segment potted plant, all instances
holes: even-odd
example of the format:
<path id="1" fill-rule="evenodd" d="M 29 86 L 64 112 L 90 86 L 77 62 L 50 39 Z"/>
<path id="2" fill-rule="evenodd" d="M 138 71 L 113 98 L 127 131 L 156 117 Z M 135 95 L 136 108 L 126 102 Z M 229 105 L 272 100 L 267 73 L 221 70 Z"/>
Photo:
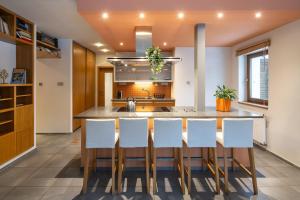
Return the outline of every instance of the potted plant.
<path id="1" fill-rule="evenodd" d="M 161 49 L 158 47 L 153 47 L 155 46 L 148 48 L 147 48 L 145 53 L 146 55 L 146 57 L 150 65 L 151 70 L 154 75 L 155 75 L 159 74 L 162 70 L 164 66 L 164 62 L 161 55 Z"/>
<path id="2" fill-rule="evenodd" d="M 217 111 L 228 112 L 231 110 L 231 101 L 237 98 L 236 90 L 229 88 L 224 85 L 222 86 L 217 86 L 217 89 L 214 95 L 215 97 L 216 95 L 216 109 Z"/>

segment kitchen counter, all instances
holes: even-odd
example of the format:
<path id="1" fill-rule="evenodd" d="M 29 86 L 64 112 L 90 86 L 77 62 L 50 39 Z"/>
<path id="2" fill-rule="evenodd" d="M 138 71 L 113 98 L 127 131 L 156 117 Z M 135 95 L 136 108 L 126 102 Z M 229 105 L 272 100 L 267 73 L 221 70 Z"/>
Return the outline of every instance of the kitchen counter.
<path id="1" fill-rule="evenodd" d="M 202 112 L 198 111 L 194 111 L 193 107 L 169 107 L 169 112 L 117 112 L 120 107 L 99 107 L 97 108 L 92 108 L 81 113 L 75 116 L 76 119 L 81 119 L 81 163 L 83 164 L 86 154 L 85 147 L 86 123 L 86 119 L 102 119 L 113 118 L 117 119 L 122 118 L 135 118 L 144 117 L 148 118 L 148 128 L 151 129 L 153 128 L 153 118 L 182 118 L 183 120 L 182 126 L 186 129 L 186 118 L 217 118 L 217 126 L 219 129 L 222 128 L 222 118 L 263 118 L 265 115 L 252 112 L 249 112 L 238 109 L 234 109 L 230 112 L 216 112 L 214 107 L 207 108 Z M 247 149 L 227 149 L 228 156 L 234 155 L 234 157 L 246 166 L 249 166 L 249 162 Z M 170 157 L 174 156 L 174 150 L 169 148 L 165 148 L 157 150 L 158 157 Z M 126 152 L 127 157 L 143 157 L 143 151 L 140 149 L 133 148 L 135 149 L 127 149 Z M 200 155 L 207 156 L 207 149 L 193 148 L 191 152 L 192 157 L 199 157 Z M 171 168 L 175 166 L 173 161 L 158 161 L 158 167 Z M 98 158 L 104 157 L 103 158 L 110 156 L 110 151 L 106 149 L 99 149 L 96 152 Z M 131 161 L 126 164 L 127 167 L 143 167 L 143 163 L 136 161 Z M 110 167 L 110 162 L 106 161 L 97 162 L 97 167 Z M 193 161 L 191 165 L 195 168 L 198 168 L 202 166 L 202 161 Z M 218 153 L 218 157 L 223 157 L 222 148 L 219 144 L 217 148 Z M 118 120 L 116 120 L 116 130 L 119 126 Z M 139 106 L 143 109 L 144 106 Z"/>
<path id="2" fill-rule="evenodd" d="M 79 114 L 74 117 L 77 119 L 100 118 L 116 118 L 127 117 L 136 118 L 140 117 L 155 118 L 263 118 L 265 115 L 252 112 L 245 111 L 237 109 L 234 109 L 230 112 L 219 112 L 215 111 L 215 108 L 209 107 L 204 111 L 194 111 L 192 107 L 170 107 L 170 112 L 117 112 L 118 107 L 99 107 L 97 108 L 92 108 Z"/>
<path id="3" fill-rule="evenodd" d="M 168 101 L 166 102 L 174 101 L 175 103 L 175 99 L 169 98 L 135 98 L 135 101 L 140 102 L 153 102 L 151 101 L 163 102 Z M 116 98 L 111 100 L 113 102 L 127 102 L 127 98 L 118 99 Z"/>

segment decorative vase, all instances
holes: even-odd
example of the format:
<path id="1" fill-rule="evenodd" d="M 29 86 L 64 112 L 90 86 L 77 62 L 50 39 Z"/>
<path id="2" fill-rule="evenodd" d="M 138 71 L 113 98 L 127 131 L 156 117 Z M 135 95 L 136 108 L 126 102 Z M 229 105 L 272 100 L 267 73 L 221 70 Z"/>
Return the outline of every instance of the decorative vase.
<path id="1" fill-rule="evenodd" d="M 216 109 L 217 111 L 226 112 L 230 112 L 231 108 L 231 100 L 229 99 L 216 98 Z"/>

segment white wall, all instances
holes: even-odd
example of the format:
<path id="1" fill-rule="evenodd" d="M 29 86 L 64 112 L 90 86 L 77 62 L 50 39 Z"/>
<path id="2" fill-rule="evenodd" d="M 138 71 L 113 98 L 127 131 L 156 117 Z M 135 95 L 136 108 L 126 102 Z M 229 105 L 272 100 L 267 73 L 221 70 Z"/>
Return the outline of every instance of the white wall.
<path id="1" fill-rule="evenodd" d="M 237 45 L 233 48 L 232 55 L 232 59 L 233 63 L 232 68 L 232 86 L 238 89 L 239 87 L 239 73 L 238 60 L 234 52 L 239 48 L 264 39 L 271 39 L 271 45 L 269 49 L 269 106 L 268 110 L 250 107 L 251 106 L 238 106 L 248 110 L 253 110 L 264 113 L 268 121 L 267 136 L 268 150 L 274 153 L 300 167 L 300 147 L 299 149 L 300 139 L 299 125 L 300 121 L 299 108 L 298 106 L 300 101 L 300 47 L 300 20 L 298 20 L 267 33 Z"/>
<path id="2" fill-rule="evenodd" d="M 174 56 L 182 58 L 182 61 L 177 63 L 174 68 L 174 72 L 173 93 L 173 98 L 175 98 L 176 107 L 177 106 L 194 106 L 194 92 L 195 94 L 194 87 L 194 48 L 190 47 L 176 47 L 175 50 Z"/>
<path id="3" fill-rule="evenodd" d="M 216 89 L 216 85 L 226 84 L 226 85 L 230 84 L 231 72 L 230 74 L 231 66 L 231 48 L 217 47 L 206 47 L 206 71 L 205 102 L 206 106 L 215 106 L 215 98 L 213 95 Z M 175 50 L 175 57 L 181 57 L 182 61 L 176 64 L 175 69 L 173 89 L 173 95 L 176 100 L 176 106 L 194 106 L 194 93 L 195 95 L 194 86 L 194 47 L 177 47 Z M 186 84 L 189 80 L 190 84 Z"/>
<path id="4" fill-rule="evenodd" d="M 72 132 L 72 39 L 59 39 L 59 46 L 61 49 L 61 59 L 37 59 L 36 65 L 37 81 L 36 79 L 37 89 L 36 93 L 37 115 L 37 133 L 59 133 Z M 59 82 L 63 82 L 63 86 L 58 86 L 57 83 Z M 44 84 L 41 86 L 38 84 L 40 83 Z"/>
<path id="5" fill-rule="evenodd" d="M 0 70 L 5 69 L 6 69 L 9 74 L 8 78 L 6 79 L 6 83 L 10 83 L 13 69 L 14 68 L 16 67 L 16 46 L 12 44 L 0 41 Z M 0 83 L 2 83 L 2 80 L 0 80 Z"/>

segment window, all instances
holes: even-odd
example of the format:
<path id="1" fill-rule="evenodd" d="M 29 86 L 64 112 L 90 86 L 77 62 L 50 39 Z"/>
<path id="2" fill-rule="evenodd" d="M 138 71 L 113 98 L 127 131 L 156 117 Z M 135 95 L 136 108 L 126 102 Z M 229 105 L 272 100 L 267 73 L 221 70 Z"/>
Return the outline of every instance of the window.
<path id="1" fill-rule="evenodd" d="M 248 102 L 260 104 L 264 105 L 268 105 L 268 95 L 269 91 L 268 87 L 269 69 L 269 58 L 268 51 L 266 50 L 247 55 L 247 87 L 248 85 L 247 98 Z"/>

